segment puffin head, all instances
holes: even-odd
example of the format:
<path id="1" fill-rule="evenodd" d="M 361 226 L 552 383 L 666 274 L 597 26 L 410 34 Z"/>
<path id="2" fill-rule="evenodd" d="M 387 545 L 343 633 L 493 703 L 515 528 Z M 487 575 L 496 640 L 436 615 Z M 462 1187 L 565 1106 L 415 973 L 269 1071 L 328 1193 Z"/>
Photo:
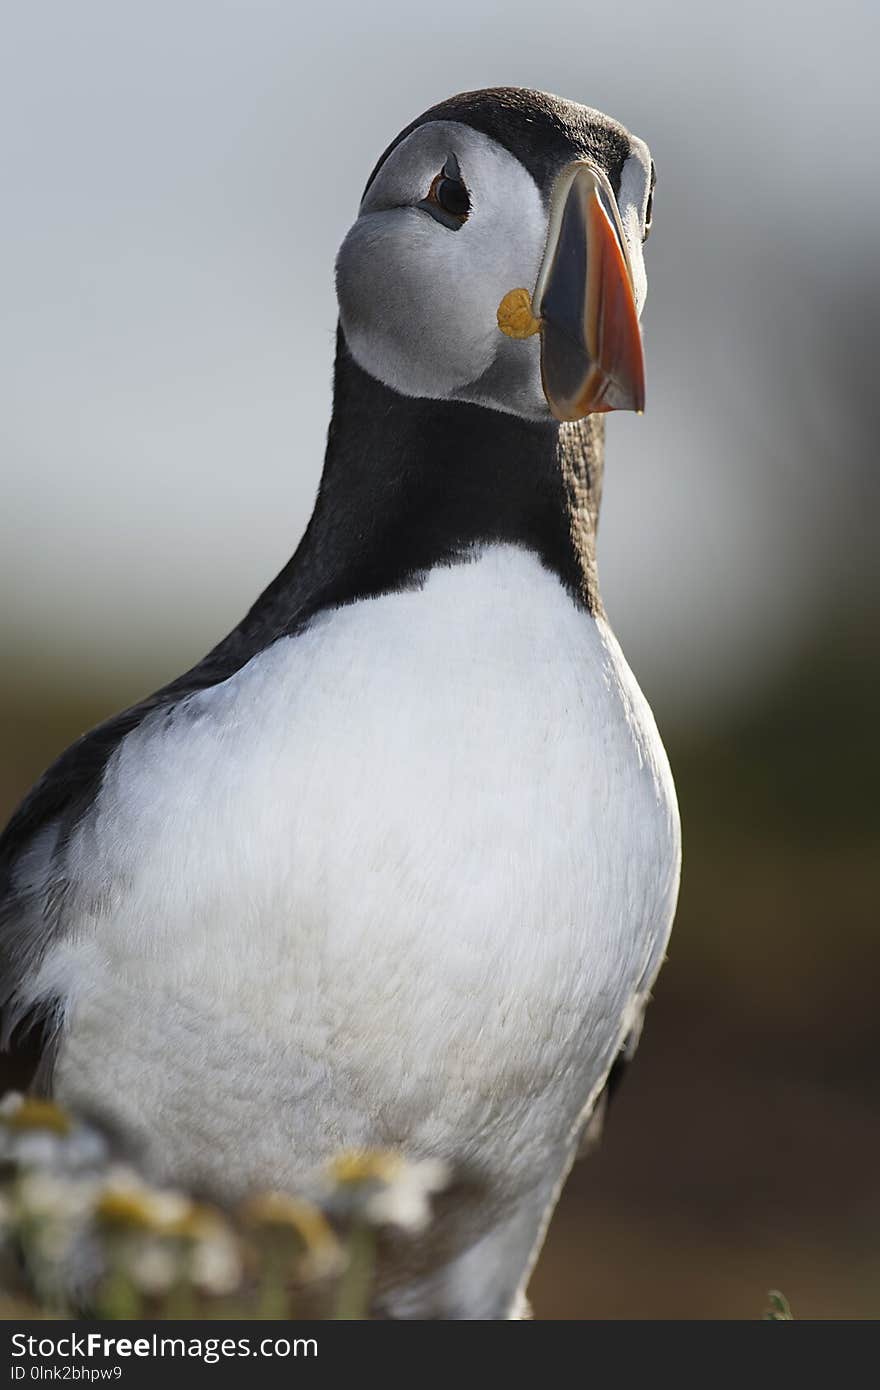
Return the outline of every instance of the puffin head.
<path id="1" fill-rule="evenodd" d="M 644 370 L 639 319 L 647 291 L 642 247 L 650 228 L 654 169 L 647 146 L 619 124 L 596 110 L 543 93 L 504 87 L 464 94 L 432 107 L 399 134 L 380 159 L 367 184 L 358 215 L 337 256 L 337 286 L 342 330 L 349 350 L 362 369 L 403 396 L 477 403 L 530 419 L 575 420 L 598 411 L 644 408 Z"/>

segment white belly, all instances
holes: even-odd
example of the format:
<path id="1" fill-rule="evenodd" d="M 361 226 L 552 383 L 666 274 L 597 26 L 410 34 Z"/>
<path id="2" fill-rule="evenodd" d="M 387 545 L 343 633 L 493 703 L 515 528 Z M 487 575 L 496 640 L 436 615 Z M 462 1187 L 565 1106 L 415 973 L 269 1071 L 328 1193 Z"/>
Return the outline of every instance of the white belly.
<path id="1" fill-rule="evenodd" d="M 69 1012 L 56 1073 L 59 1095 L 116 1117 L 144 1139 L 160 1172 L 236 1191 L 251 1184 L 285 1184 L 341 1146 L 397 1144 L 487 1166 L 513 1184 L 530 1181 L 565 1144 L 661 961 L 678 891 L 679 835 L 674 789 L 653 719 L 606 624 L 583 614 L 536 558 L 513 547 L 496 547 L 472 563 L 431 572 L 422 589 L 359 603 L 323 616 L 304 635 L 279 641 L 228 681 L 146 721 L 114 755 L 94 815 L 78 834 L 79 873 L 100 907 L 47 961 L 35 994 L 64 982 Z"/>

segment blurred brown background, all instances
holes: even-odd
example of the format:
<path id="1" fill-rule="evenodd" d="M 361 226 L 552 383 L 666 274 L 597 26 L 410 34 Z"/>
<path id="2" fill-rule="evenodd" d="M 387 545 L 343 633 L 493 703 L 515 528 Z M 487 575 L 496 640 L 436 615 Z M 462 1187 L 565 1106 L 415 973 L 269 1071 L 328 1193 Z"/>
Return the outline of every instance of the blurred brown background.
<path id="1" fill-rule="evenodd" d="M 333 331 L 332 260 L 377 153 L 415 113 L 454 90 L 500 82 L 543 87 L 609 110 L 650 142 L 659 169 L 646 326 L 650 402 L 645 419 L 611 419 L 600 558 L 607 608 L 667 740 L 683 811 L 685 858 L 680 915 L 637 1061 L 613 1106 L 602 1151 L 572 1174 L 531 1289 L 538 1317 L 758 1317 L 770 1286 L 783 1288 L 800 1317 L 875 1317 L 880 1312 L 878 806 L 878 486 L 875 328 L 880 190 L 869 156 L 879 117 L 873 64 L 879 23 L 869 4 L 708 7 L 689 0 L 635 1 L 622 13 L 450 0 L 439 30 L 401 1 L 379 0 L 367 16 L 352 0 L 308 17 L 281 2 L 132 6 L 59 2 L 12 9 L 0 65 L 4 217 L 0 230 L 0 814 L 5 815 L 46 763 L 80 731 L 193 662 L 229 627 L 294 548 L 315 493 L 327 420 Z"/>

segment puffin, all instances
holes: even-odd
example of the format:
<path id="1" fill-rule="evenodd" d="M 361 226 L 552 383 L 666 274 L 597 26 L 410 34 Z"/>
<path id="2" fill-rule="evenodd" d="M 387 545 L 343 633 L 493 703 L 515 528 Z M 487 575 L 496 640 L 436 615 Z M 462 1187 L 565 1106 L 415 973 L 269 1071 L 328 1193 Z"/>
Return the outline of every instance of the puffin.
<path id="1" fill-rule="evenodd" d="M 29 1029 L 40 1040 L 33 1089 L 102 1122 L 151 1177 L 231 1202 L 259 1189 L 295 1191 L 338 1152 L 392 1150 L 443 1164 L 453 1177 L 420 1241 L 383 1243 L 371 1314 L 394 1319 L 509 1319 L 522 1316 L 526 1286 L 571 1164 L 595 1136 L 610 1089 L 633 1050 L 674 919 L 681 834 L 672 776 L 653 717 L 609 625 L 598 588 L 596 546 L 607 412 L 644 409 L 644 242 L 650 230 L 655 172 L 647 145 L 598 110 L 539 91 L 499 88 L 460 94 L 431 107 L 399 133 L 377 161 L 335 265 L 339 309 L 332 414 L 316 506 L 293 556 L 241 622 L 191 670 L 78 739 L 42 776 L 12 816 L 0 842 L 0 969 L 3 1047 L 15 1049 Z"/>

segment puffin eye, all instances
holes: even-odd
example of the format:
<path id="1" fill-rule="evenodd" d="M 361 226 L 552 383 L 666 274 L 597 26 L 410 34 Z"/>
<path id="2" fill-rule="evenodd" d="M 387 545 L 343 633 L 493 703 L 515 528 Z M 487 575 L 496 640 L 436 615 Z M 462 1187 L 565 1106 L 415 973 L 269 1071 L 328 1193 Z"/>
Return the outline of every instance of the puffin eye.
<path id="1" fill-rule="evenodd" d="M 444 225 L 453 230 L 459 229 L 465 222 L 471 209 L 470 195 L 461 175 L 457 159 L 454 155 L 450 155 L 441 170 L 433 179 L 426 197 L 418 204 Z"/>
<path id="2" fill-rule="evenodd" d="M 470 210 L 470 198 L 466 187 L 460 178 L 451 177 L 446 173 L 445 168 L 432 181 L 428 197 L 433 200 L 446 212 L 462 221 L 465 220 Z"/>

